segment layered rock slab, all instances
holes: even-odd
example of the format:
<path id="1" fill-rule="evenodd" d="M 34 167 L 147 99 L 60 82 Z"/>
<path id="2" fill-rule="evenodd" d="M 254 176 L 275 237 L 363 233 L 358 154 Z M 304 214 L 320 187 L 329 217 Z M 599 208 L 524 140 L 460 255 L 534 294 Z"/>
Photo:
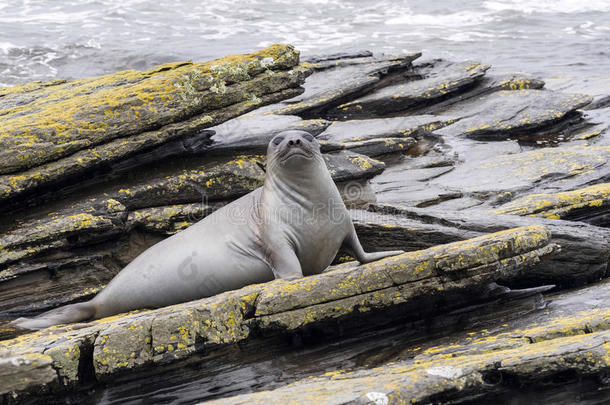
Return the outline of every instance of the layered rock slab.
<path id="1" fill-rule="evenodd" d="M 610 202 L 610 183 L 602 183 L 580 189 L 557 193 L 546 193 L 526 195 L 503 205 L 492 211 L 497 214 L 504 214 L 541 217 L 552 219 L 578 220 L 603 226 L 607 226 L 607 213 Z"/>
<path id="2" fill-rule="evenodd" d="M 575 373 L 580 376 L 602 376 L 610 370 L 610 332 L 603 331 L 584 335 L 557 338 L 550 341 L 495 351 L 489 354 L 481 354 L 434 358 L 426 361 L 392 364 L 367 370 L 351 372 L 332 372 L 319 377 L 311 378 L 270 391 L 241 395 L 229 399 L 232 404 L 308 404 L 315 403 L 338 404 L 352 403 L 363 404 L 373 403 L 394 404 L 423 404 L 440 401 L 444 403 L 457 403 L 472 396 L 480 397 L 499 390 L 497 379 L 506 376 L 532 384 L 545 384 L 545 378 L 562 373 Z M 226 403 L 227 399 L 222 399 L 209 404 Z"/>
<path id="3" fill-rule="evenodd" d="M 316 72 L 307 82 L 305 92 L 301 95 L 283 102 L 279 105 L 263 109 L 266 113 L 296 115 L 308 117 L 318 115 L 343 102 L 371 91 L 385 82 L 409 73 L 412 69 L 412 61 L 420 57 L 422 53 L 413 53 L 394 57 L 363 57 L 335 59 L 324 61 L 318 61 L 310 65 Z"/>
<path id="4" fill-rule="evenodd" d="M 531 132 L 551 126 L 567 118 L 568 114 L 574 113 L 591 102 L 591 97 L 583 94 L 565 94 L 547 90 L 525 89 L 499 90 L 490 94 L 457 104 L 442 110 L 443 114 L 464 117 L 452 125 L 437 131 L 438 134 L 446 136 L 466 136 L 482 140 L 499 139 L 504 139 L 508 136 L 515 136 L 520 135 L 534 137 Z"/>
<path id="5" fill-rule="evenodd" d="M 0 112 L 3 122 L 2 137 L 4 158 L 0 172 L 0 198 L 4 200 L 48 183 L 81 173 L 102 163 L 114 162 L 182 136 L 189 135 L 265 104 L 293 96 L 310 71 L 298 65 L 299 53 L 291 46 L 275 45 L 267 49 L 251 54 L 228 57 L 211 62 L 195 63 L 187 62 L 164 65 L 148 71 L 128 71 L 93 79 L 84 79 L 50 86 L 28 89 L 27 101 L 16 91 L 3 95 L 2 100 L 4 109 Z"/>
<path id="6" fill-rule="evenodd" d="M 553 284 L 565 287 L 578 286 L 601 279 L 607 275 L 610 252 L 610 234 L 607 229 L 583 223 L 506 215 L 496 215 L 490 216 L 488 211 L 449 212 L 430 209 L 420 209 L 393 204 L 371 205 L 372 213 L 359 210 L 351 211 L 353 221 L 365 249 L 372 250 L 395 249 L 399 247 L 409 250 L 425 249 L 440 244 L 468 239 L 484 234 L 521 226 L 541 225 L 550 229 L 552 242 L 561 246 L 561 252 L 509 281 L 512 285 L 525 286 L 534 286 L 544 284 Z"/>
<path id="7" fill-rule="evenodd" d="M 423 79 L 410 81 L 384 87 L 372 93 L 340 105 L 328 114 L 343 119 L 353 117 L 366 117 L 383 116 L 393 112 L 402 111 L 424 104 L 433 104 L 475 82 L 482 77 L 490 66 L 470 61 L 459 63 L 448 63 L 440 64 Z"/>
<path id="8" fill-rule="evenodd" d="M 547 295 L 546 305 L 500 318 L 493 316 L 488 319 L 481 313 L 476 323 L 442 337 L 430 337 L 409 341 L 408 332 L 402 333 L 398 349 L 390 350 L 391 356 L 378 364 L 371 358 L 371 363 L 360 367 L 336 365 L 337 369 L 319 373 L 276 388 L 229 397 L 208 403 L 327 403 L 405 403 L 460 403 L 478 398 L 480 403 L 508 400 L 531 399 L 532 395 L 520 395 L 521 391 L 538 393 L 538 398 L 548 398 L 545 393 L 552 390 L 561 390 L 563 403 L 572 403 L 581 396 L 579 389 L 589 391 L 587 397 L 602 404 L 607 395 L 604 381 L 609 369 L 610 283 L 606 281 L 580 290 L 563 292 Z M 459 323 L 463 325 L 463 312 L 447 313 L 438 320 L 445 328 L 452 315 L 461 319 Z M 397 344 L 396 336 L 385 344 Z M 577 387 L 583 380 L 590 381 L 581 388 Z M 383 353 L 384 349 L 381 343 L 377 349 Z M 513 389 L 519 385 L 519 393 Z"/>

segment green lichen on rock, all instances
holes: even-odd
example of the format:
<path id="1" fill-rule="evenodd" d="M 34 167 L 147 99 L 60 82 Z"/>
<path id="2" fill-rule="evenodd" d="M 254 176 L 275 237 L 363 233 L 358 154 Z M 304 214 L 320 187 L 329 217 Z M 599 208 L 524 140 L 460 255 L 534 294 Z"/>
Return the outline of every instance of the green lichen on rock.
<path id="1" fill-rule="evenodd" d="M 2 128 L 0 138 L 2 149 L 0 173 L 8 173 L 42 164 L 82 149 L 120 137 L 125 137 L 157 128 L 203 112 L 207 109 L 224 107 L 244 100 L 244 91 L 249 89 L 251 94 L 257 94 L 256 88 L 250 83 L 243 83 L 260 74 L 267 79 L 259 79 L 272 93 L 283 88 L 273 88 L 275 72 L 292 68 L 298 63 L 298 52 L 289 46 L 275 45 L 260 52 L 218 59 L 210 62 L 168 64 L 146 71 L 126 71 L 93 79 L 85 79 L 53 86 L 53 91 L 26 104 L 5 108 L 2 112 Z M 225 91 L 222 98 L 212 87 L 221 83 L 235 83 L 235 89 Z M 262 60 L 272 60 L 263 66 Z"/>
<path id="2" fill-rule="evenodd" d="M 353 60 L 342 63 L 338 63 L 306 64 L 319 71 L 309 80 L 305 93 L 299 97 L 290 101 L 271 108 L 267 113 L 290 115 L 310 115 L 330 108 L 352 97 L 371 90 L 383 77 L 394 73 L 399 74 L 410 69 L 412 61 L 420 57 L 422 53 L 413 53 L 394 57 Z"/>
<path id="3" fill-rule="evenodd" d="M 543 257 L 556 251 L 557 245 L 549 245 L 550 233 L 544 227 L 533 226 L 504 231 L 468 240 L 403 254 L 353 268 L 330 271 L 318 276 L 306 278 L 292 282 L 276 281 L 261 292 L 256 308 L 260 328 L 264 330 L 294 330 L 313 324 L 343 317 L 356 311 L 367 312 L 423 300 L 433 302 L 443 295 L 463 296 L 473 292 L 486 282 L 490 282 L 502 275 L 506 276 L 535 265 Z"/>
<path id="4" fill-rule="evenodd" d="M 93 362 L 95 373 L 98 378 L 103 379 L 110 375 L 115 374 L 123 370 L 127 370 L 142 366 L 152 361 L 152 346 L 151 331 L 152 319 L 147 316 L 132 316 L 123 321 L 121 320 L 102 328 L 99 332 L 95 341 L 93 352 Z"/>
<path id="5" fill-rule="evenodd" d="M 19 194 L 43 185 L 69 178 L 104 163 L 111 163 L 176 138 L 195 133 L 203 128 L 216 125 L 259 106 L 291 97 L 301 92 L 298 88 L 311 70 L 298 65 L 298 51 L 288 45 L 275 45 L 253 54 L 232 56 L 209 62 L 168 64 L 148 71 L 127 71 L 93 79 L 84 79 L 32 90 L 28 95 L 32 98 L 29 103 L 17 102 L 12 106 L 10 100 L 17 92 L 2 97 L 0 143 L 3 159 L 0 168 L 0 199 L 14 198 Z M 223 83 L 225 91 L 219 92 L 219 83 Z"/>
<path id="6" fill-rule="evenodd" d="M 525 216 L 532 216 L 543 217 L 551 219 L 561 219 L 568 218 L 576 212 L 580 210 L 584 210 L 590 213 L 605 210 L 610 202 L 610 183 L 602 183 L 593 186 L 571 191 L 557 193 L 537 194 L 533 194 L 522 197 L 508 203 L 493 211 L 495 214 L 507 214 Z"/>
<path id="7" fill-rule="evenodd" d="M 76 204 L 60 212 L 53 212 L 42 218 L 30 220 L 12 231 L 0 236 L 0 266 L 25 258 L 34 256 L 49 250 L 70 247 L 77 243 L 84 244 L 109 238 L 123 232 L 119 218 L 125 210 L 124 206 L 116 200 L 111 198 L 98 200 L 94 198 L 84 202 Z"/>
<path id="8" fill-rule="evenodd" d="M 167 362 L 187 357 L 203 347 L 210 347 L 236 343 L 246 339 L 250 336 L 250 322 L 248 318 L 254 310 L 254 303 L 263 285 L 252 285 L 236 291 L 231 291 L 200 301 L 173 306 L 161 311 L 155 316 L 152 327 L 153 352 L 155 362 Z"/>

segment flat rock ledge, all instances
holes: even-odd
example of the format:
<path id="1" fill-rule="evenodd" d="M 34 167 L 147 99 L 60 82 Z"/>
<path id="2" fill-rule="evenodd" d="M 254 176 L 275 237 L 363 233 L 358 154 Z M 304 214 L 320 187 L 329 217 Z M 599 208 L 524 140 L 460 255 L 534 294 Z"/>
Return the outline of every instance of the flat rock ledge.
<path id="1" fill-rule="evenodd" d="M 545 378 L 564 372 L 572 372 L 582 376 L 601 375 L 610 371 L 610 331 L 604 330 L 598 332 L 561 337 L 532 344 L 516 341 L 509 345 L 505 343 L 500 349 L 471 354 L 443 354 L 402 363 L 390 364 L 364 371 L 346 372 L 330 372 L 322 376 L 303 380 L 274 390 L 236 396 L 229 399 L 231 404 L 346 404 L 414 404 L 449 403 L 444 401 L 481 397 L 496 390 L 503 378 L 511 378 L 515 381 L 544 382 Z M 207 404 L 227 404 L 226 399 L 207 402 Z M 435 349 L 447 350 L 449 345 Z"/>
<path id="2" fill-rule="evenodd" d="M 509 278 L 559 250 L 558 246 L 550 242 L 550 233 L 544 226 L 528 226 L 499 232 L 463 241 L 411 252 L 363 265 L 349 263 L 337 266 L 322 274 L 290 282 L 281 280 L 252 286 L 196 301 L 150 311 L 137 311 L 83 324 L 54 327 L 0 342 L 1 379 L 0 388 L 2 403 L 12 403 L 33 395 L 47 394 L 69 389 L 76 389 L 88 379 L 100 381 L 110 380 L 116 375 L 189 357 L 195 353 L 262 336 L 289 334 L 301 330 L 356 320 L 361 321 L 380 311 L 418 319 L 453 308 L 459 308 L 486 298 L 490 292 L 487 286 L 500 278 Z"/>
<path id="3" fill-rule="evenodd" d="M 610 203 L 610 183 L 602 183 L 591 186 L 566 192 L 552 193 L 531 194 L 514 200 L 492 211 L 497 214 L 507 214 L 523 216 L 542 217 L 553 219 L 562 219 L 587 222 L 592 224 L 605 223 L 606 212 Z"/>

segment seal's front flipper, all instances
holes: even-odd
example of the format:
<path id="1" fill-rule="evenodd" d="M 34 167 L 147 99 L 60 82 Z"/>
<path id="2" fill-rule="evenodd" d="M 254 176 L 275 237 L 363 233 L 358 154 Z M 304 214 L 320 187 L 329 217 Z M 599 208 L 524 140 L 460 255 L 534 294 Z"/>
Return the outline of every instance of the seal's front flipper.
<path id="1" fill-rule="evenodd" d="M 39 330 L 53 325 L 70 323 L 88 320 L 94 317 L 95 312 L 95 308 L 91 301 L 87 302 L 77 303 L 53 309 L 31 318 L 19 318 L 11 322 L 10 325 L 17 328 L 24 329 Z"/>
<path id="2" fill-rule="evenodd" d="M 352 224 L 351 234 L 344 240 L 344 246 L 353 253 L 355 257 L 359 262 L 363 264 L 378 260 L 386 257 L 398 255 L 405 252 L 401 250 L 389 251 L 374 252 L 370 253 L 365 252 L 360 243 L 354 228 Z"/>
<path id="3" fill-rule="evenodd" d="M 293 248 L 292 248 L 287 244 L 277 244 L 273 246 L 269 255 L 270 265 L 276 279 L 292 280 L 302 278 L 303 275 L 300 263 Z"/>

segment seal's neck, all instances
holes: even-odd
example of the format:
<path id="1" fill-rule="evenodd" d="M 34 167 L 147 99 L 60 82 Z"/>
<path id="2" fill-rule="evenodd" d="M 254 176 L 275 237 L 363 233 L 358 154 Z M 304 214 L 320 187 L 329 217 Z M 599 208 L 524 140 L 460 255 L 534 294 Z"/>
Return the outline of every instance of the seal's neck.
<path id="1" fill-rule="evenodd" d="M 276 167 L 268 171 L 265 178 L 264 188 L 280 192 L 273 195 L 278 195 L 285 199 L 295 202 L 304 207 L 312 206 L 320 203 L 330 198 L 340 197 L 326 166 L 322 159 L 318 159 L 314 164 L 306 165 L 300 170 L 288 170 Z"/>

